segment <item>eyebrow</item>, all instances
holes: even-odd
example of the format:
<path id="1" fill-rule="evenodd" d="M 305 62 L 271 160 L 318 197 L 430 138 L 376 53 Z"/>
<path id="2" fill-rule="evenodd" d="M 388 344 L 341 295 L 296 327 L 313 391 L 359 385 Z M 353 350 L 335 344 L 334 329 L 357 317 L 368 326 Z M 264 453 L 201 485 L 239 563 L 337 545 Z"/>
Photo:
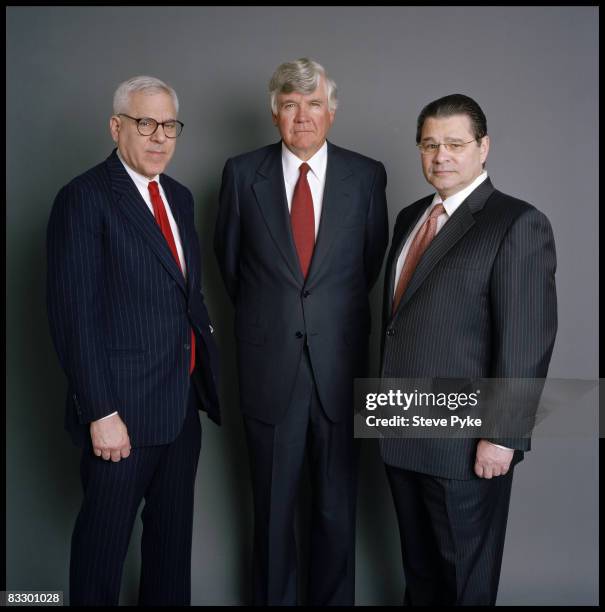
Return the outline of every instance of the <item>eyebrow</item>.
<path id="1" fill-rule="evenodd" d="M 285 98 L 287 99 L 280 101 L 280 106 L 282 106 L 289 103 L 299 104 L 300 103 L 296 100 L 292 99 Z M 308 103 L 313 103 L 317 102 L 322 104 L 326 102 L 322 99 L 318 98 L 313 98 L 315 99 L 308 100 Z"/>
<path id="2" fill-rule="evenodd" d="M 444 141 L 444 142 L 449 143 L 464 142 L 464 138 L 450 137 L 446 137 Z M 421 142 L 429 142 L 427 141 L 437 142 L 435 138 L 431 137 L 426 137 L 421 140 Z"/>

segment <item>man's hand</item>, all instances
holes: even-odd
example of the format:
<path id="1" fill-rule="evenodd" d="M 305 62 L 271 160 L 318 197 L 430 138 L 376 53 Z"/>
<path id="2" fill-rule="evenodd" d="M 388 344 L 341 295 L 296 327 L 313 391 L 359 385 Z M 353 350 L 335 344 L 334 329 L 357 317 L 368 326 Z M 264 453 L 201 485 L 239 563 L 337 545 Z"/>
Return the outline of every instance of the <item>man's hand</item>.
<path id="1" fill-rule="evenodd" d="M 90 431 L 94 455 L 100 456 L 105 460 L 110 460 L 117 462 L 129 456 L 131 448 L 130 441 L 126 426 L 118 414 L 112 416 L 101 420 L 94 421 L 90 423 Z"/>
<path id="2" fill-rule="evenodd" d="M 490 479 L 493 477 L 504 475 L 508 472 L 512 458 L 513 458 L 514 450 L 503 449 L 496 446 L 485 440 L 480 440 L 477 446 L 476 459 L 474 469 L 475 473 L 478 477 Z"/>

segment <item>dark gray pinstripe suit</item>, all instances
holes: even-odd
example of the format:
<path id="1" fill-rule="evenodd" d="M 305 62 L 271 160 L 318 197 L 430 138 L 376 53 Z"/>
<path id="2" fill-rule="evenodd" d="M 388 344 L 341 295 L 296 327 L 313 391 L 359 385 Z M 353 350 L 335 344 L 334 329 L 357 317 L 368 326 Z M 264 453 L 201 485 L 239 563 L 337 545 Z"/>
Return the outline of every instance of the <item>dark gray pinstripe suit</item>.
<path id="1" fill-rule="evenodd" d="M 159 177 L 180 232 L 186 262 L 187 280 L 175 261 L 157 224 L 114 150 L 107 160 L 65 185 L 56 197 L 48 227 L 48 313 L 53 340 L 68 382 L 65 425 L 75 442 L 83 447 L 82 478 L 85 495 L 72 540 L 71 579 L 71 604 L 114 604 L 118 601 L 121 572 L 133 522 L 141 499 L 145 496 L 141 603 L 188 603 L 190 592 L 190 558 L 194 482 L 201 441 L 198 408 L 206 410 L 211 418 L 220 424 L 217 394 L 218 357 L 201 291 L 201 262 L 193 215 L 193 198 L 188 189 L 164 174 Z M 126 425 L 133 450 L 130 457 L 114 464 L 92 456 L 88 424 L 117 410 Z M 191 328 L 196 332 L 196 370 L 189 376 Z"/>
<path id="2" fill-rule="evenodd" d="M 555 280 L 556 257 L 552 230 L 546 217 L 531 205 L 496 191 L 488 178 L 467 197 L 426 249 L 393 317 L 391 313 L 397 259 L 407 236 L 432 199 L 431 195 L 402 210 L 397 219 L 385 274 L 381 375 L 385 377 L 500 378 L 546 378 L 557 327 Z M 406 597 L 409 603 L 495 603 L 512 473 L 486 481 L 476 477 L 473 470 L 477 439 L 392 439 L 380 440 L 381 455 L 387 466 L 399 519 L 407 584 Z M 516 449 L 512 465 L 523 459 L 523 451 L 530 448 L 529 438 L 491 440 Z"/>

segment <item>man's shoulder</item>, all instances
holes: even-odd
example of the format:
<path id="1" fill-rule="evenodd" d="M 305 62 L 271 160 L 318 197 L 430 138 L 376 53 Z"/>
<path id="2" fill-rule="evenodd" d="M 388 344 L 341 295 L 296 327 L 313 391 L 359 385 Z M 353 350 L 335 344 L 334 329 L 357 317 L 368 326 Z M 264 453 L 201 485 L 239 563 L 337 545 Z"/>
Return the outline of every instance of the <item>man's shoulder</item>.
<path id="1" fill-rule="evenodd" d="M 507 204 L 507 205 L 522 209 L 530 208 L 534 208 L 536 207 L 526 201 L 519 198 L 503 192 L 495 188 L 490 198 L 491 202 L 496 205 L 500 205 Z"/>
<path id="2" fill-rule="evenodd" d="M 191 196 L 191 192 L 189 188 L 169 175 L 162 173 L 160 181 L 163 187 L 168 188 L 170 192 L 178 197 L 187 197 Z"/>
<path id="3" fill-rule="evenodd" d="M 255 149 L 251 151 L 245 152 L 229 158 L 229 161 L 235 166 L 239 168 L 248 166 L 253 167 L 257 167 L 270 155 L 274 155 L 281 151 L 280 143 L 275 143 Z"/>
<path id="4" fill-rule="evenodd" d="M 419 211 L 424 209 L 430 204 L 435 194 L 430 194 L 417 200 L 410 204 L 403 207 L 398 213 L 397 220 L 406 216 L 410 214 L 414 214 Z"/>
<path id="5" fill-rule="evenodd" d="M 101 202 L 111 190 L 111 184 L 107 167 L 107 159 L 76 176 L 63 185 L 59 190 L 56 199 L 57 205 L 64 205 L 71 209 L 71 205 L 76 203 L 83 204 L 88 202 L 91 206 Z"/>
<path id="6" fill-rule="evenodd" d="M 348 164 L 354 167 L 364 167 L 368 168 L 383 167 L 383 164 L 379 161 L 363 154 L 338 146 L 329 141 L 328 146 L 328 154 L 336 155 L 346 160 Z"/>
<path id="7" fill-rule="evenodd" d="M 106 186 L 108 181 L 108 175 L 106 165 L 107 161 L 105 160 L 71 179 L 64 187 L 83 191 L 90 190 L 100 189 Z"/>
<path id="8" fill-rule="evenodd" d="M 515 219 L 527 214 L 531 214 L 543 215 L 543 213 L 534 205 L 526 201 L 511 195 L 505 193 L 495 188 L 485 204 L 484 211 L 488 213 L 503 215 L 509 218 Z"/>
<path id="9" fill-rule="evenodd" d="M 107 166 L 107 159 L 97 165 L 74 177 L 60 188 L 55 198 L 53 208 L 53 215 L 66 215 L 71 217 L 88 216 L 100 214 L 102 210 L 106 208 L 106 203 L 111 197 L 111 182 Z"/>

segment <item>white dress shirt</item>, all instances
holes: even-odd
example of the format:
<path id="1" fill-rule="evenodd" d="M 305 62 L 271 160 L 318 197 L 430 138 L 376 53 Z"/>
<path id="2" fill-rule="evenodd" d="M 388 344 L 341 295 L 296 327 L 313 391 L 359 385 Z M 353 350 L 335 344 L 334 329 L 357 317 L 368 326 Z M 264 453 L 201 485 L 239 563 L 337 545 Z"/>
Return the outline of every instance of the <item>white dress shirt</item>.
<path id="1" fill-rule="evenodd" d="M 311 193 L 313 202 L 315 227 L 315 238 L 317 238 L 321 215 L 323 195 L 324 191 L 327 165 L 327 142 L 324 142 L 321 148 L 306 162 L 310 167 L 307 178 Z M 292 153 L 282 141 L 282 164 L 288 208 L 291 211 L 292 202 L 294 190 L 300 174 L 300 165 L 305 161 L 300 159 L 293 153 Z"/>

